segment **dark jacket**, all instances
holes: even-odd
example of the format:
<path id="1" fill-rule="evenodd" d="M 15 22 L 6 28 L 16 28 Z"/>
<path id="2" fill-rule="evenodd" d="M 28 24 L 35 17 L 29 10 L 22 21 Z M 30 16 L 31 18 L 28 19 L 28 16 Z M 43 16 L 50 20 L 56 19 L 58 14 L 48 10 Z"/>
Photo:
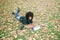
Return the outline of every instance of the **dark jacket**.
<path id="1" fill-rule="evenodd" d="M 19 20 L 21 23 L 26 25 L 27 24 L 33 23 L 32 22 L 32 20 L 27 20 L 26 17 L 22 16 L 21 16 Z"/>

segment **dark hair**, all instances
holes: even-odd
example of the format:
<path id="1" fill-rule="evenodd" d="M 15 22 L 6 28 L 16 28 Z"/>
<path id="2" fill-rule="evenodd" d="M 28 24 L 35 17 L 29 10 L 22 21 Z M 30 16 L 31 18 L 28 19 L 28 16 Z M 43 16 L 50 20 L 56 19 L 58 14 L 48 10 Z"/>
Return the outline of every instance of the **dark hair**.
<path id="1" fill-rule="evenodd" d="M 32 20 L 33 19 L 33 13 L 32 12 L 28 12 L 26 13 L 26 19 L 27 19 L 27 22 L 29 24 L 34 22 Z M 29 20 L 29 17 L 32 17 L 32 19 L 31 20 Z M 29 21 L 30 21 L 30 22 Z"/>
<path id="2" fill-rule="evenodd" d="M 28 20 L 30 16 L 31 16 L 33 20 L 33 13 L 31 12 L 27 12 L 26 15 L 26 19 Z"/>

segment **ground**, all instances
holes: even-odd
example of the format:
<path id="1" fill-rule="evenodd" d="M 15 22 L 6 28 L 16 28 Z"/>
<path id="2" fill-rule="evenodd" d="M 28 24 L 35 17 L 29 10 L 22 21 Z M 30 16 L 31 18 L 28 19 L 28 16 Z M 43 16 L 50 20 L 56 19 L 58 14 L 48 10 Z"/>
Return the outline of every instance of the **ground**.
<path id="1" fill-rule="evenodd" d="M 0 0 L 0 40 L 60 40 L 60 0 Z M 25 33 L 24 31 L 23 35 L 20 35 L 20 29 L 19 29 L 22 25 L 19 21 L 15 19 L 13 15 L 11 13 L 14 11 L 12 10 L 16 10 L 18 6 L 22 9 L 21 10 L 19 14 L 23 16 L 25 16 L 26 12 L 31 11 L 34 13 L 34 17 L 33 22 L 34 20 L 34 24 L 37 24 L 41 26 L 41 28 L 39 30 L 35 31 L 33 31 L 29 29 L 25 29 Z"/>

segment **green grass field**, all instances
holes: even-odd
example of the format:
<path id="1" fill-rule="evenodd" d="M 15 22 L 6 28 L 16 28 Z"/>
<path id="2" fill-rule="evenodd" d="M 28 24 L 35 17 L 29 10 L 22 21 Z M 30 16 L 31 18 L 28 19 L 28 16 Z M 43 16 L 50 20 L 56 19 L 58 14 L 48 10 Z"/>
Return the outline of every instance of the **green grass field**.
<path id="1" fill-rule="evenodd" d="M 0 0 L 0 40 L 60 40 L 60 0 Z M 23 25 L 19 22 L 19 21 L 15 19 L 13 15 L 11 13 L 14 11 L 12 10 L 16 10 L 18 5 L 20 8 L 21 6 L 21 12 L 18 14 L 22 14 L 20 15 L 25 16 L 26 12 L 31 11 L 34 13 L 34 20 L 33 18 L 34 23 L 40 25 L 41 27 L 41 29 L 36 31 L 33 31 L 29 29 L 25 29 L 25 33 L 24 31 L 23 35 L 20 35 L 20 31 L 19 27 Z"/>

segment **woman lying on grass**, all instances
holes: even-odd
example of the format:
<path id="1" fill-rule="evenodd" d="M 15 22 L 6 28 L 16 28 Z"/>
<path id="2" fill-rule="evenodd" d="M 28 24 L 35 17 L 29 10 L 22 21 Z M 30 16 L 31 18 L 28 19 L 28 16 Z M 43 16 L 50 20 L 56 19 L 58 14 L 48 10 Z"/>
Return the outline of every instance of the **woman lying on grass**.
<path id="1" fill-rule="evenodd" d="M 20 21 L 20 22 L 24 25 L 20 27 L 20 31 L 21 29 L 20 34 L 23 34 L 25 28 L 32 29 L 32 30 L 36 30 L 40 29 L 40 26 L 39 25 L 35 26 L 33 23 L 33 16 L 34 16 L 33 12 L 30 12 L 30 11 L 25 14 L 27 15 L 23 16 L 18 15 L 20 11 L 20 8 L 17 8 L 19 9 L 11 13 L 15 16 L 16 19 Z"/>
<path id="2" fill-rule="evenodd" d="M 20 27 L 20 30 L 22 31 L 22 30 L 24 30 L 24 28 L 31 28 L 32 29 L 33 26 L 32 26 L 32 23 L 33 23 L 33 16 L 34 16 L 32 12 L 29 11 L 29 12 L 27 12 L 25 16 L 21 16 L 21 15 L 19 15 L 19 12 L 20 12 L 20 8 L 18 7 L 18 10 L 15 10 L 14 12 L 11 13 L 13 14 L 18 21 L 20 21 L 23 25 L 22 27 Z M 24 26 L 25 24 L 26 26 Z M 27 26 L 27 27 L 26 27 Z"/>
<path id="3" fill-rule="evenodd" d="M 25 27 L 27 28 L 32 28 L 33 19 L 33 15 L 34 16 L 32 12 L 28 11 L 30 12 L 27 12 L 25 16 L 23 16 L 19 15 L 20 9 L 19 7 L 18 10 L 17 10 L 11 13 L 15 16 L 15 18 L 18 20 L 24 25 L 31 26 L 29 27 Z M 21 27 L 20 30 L 23 30 L 25 28 L 23 27 Z"/>

